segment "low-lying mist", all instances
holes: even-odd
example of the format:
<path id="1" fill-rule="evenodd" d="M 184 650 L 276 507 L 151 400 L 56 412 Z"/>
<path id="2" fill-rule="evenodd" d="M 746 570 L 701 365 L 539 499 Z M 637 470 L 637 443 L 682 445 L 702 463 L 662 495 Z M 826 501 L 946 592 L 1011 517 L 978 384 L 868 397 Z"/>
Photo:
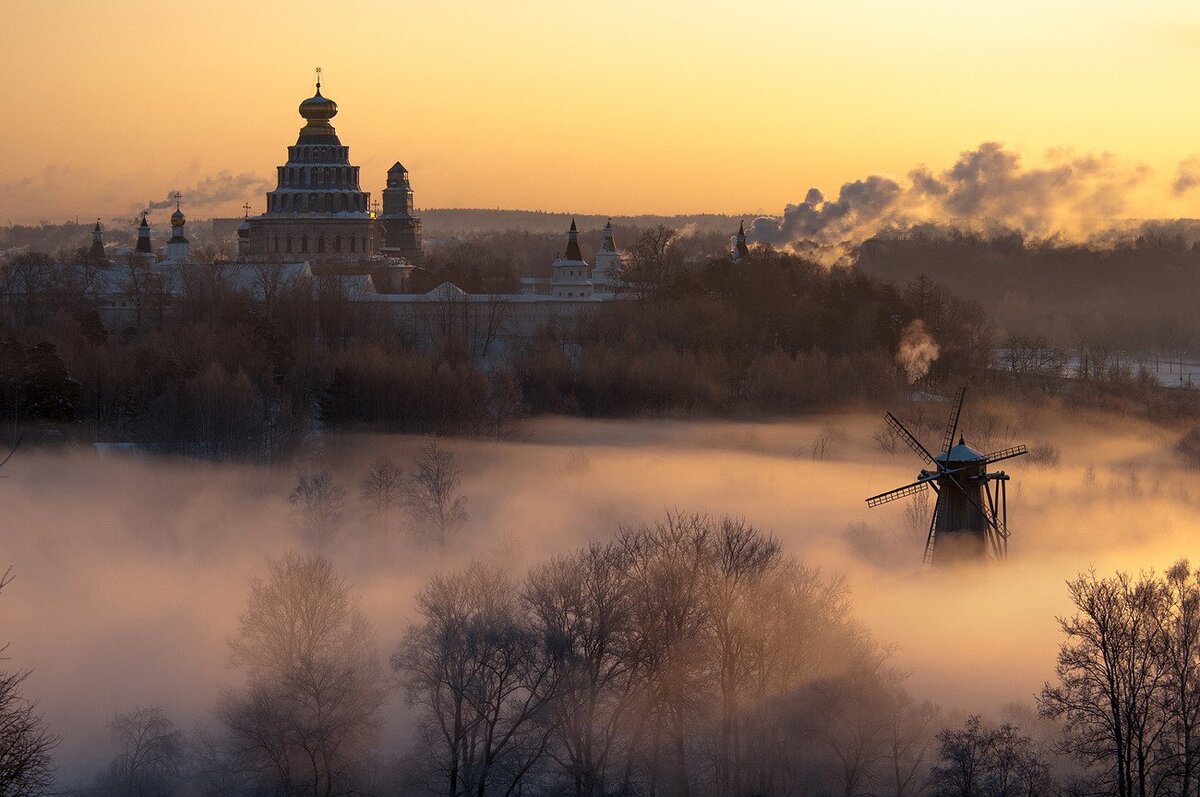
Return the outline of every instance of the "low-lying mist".
<path id="1" fill-rule="evenodd" d="M 348 578 L 378 635 L 382 656 L 393 652 L 412 613 L 415 594 L 430 575 L 481 558 L 517 571 L 673 509 L 738 516 L 779 538 L 786 552 L 849 579 L 855 613 L 893 653 L 913 693 L 965 711 L 993 711 L 1009 701 L 1027 702 L 1051 673 L 1059 637 L 1054 615 L 1070 611 L 1063 582 L 1081 570 L 1161 568 L 1192 554 L 1200 478 L 1173 451 L 1179 431 L 1101 416 L 1031 413 L 1009 406 L 967 406 L 966 439 L 985 451 L 1019 442 L 1040 447 L 1037 455 L 1003 463 L 1009 474 L 1010 559 L 1007 563 L 945 572 L 920 565 L 929 513 L 904 500 L 869 511 L 863 497 L 911 482 L 922 463 L 901 444 L 890 454 L 880 442 L 881 418 L 856 413 L 783 423 L 541 420 L 528 424 L 513 441 L 445 440 L 460 462 L 471 519 L 443 548 L 382 526 L 358 499 L 360 481 L 373 458 L 385 452 L 405 467 L 422 440 L 413 437 L 349 436 L 327 439 L 321 459 L 272 468 L 21 450 L 4 470 L 3 564 L 11 564 L 15 578 L 0 597 L 9 667 L 34 670 L 26 686 L 62 740 L 57 757 L 65 780 L 85 777 L 111 757 L 105 723 L 115 712 L 146 703 L 165 703 L 180 728 L 208 721 L 221 687 L 239 678 L 228 666 L 227 637 L 236 631 L 250 578 L 264 574 L 266 558 L 308 548 L 287 499 L 299 474 L 325 468 L 347 492 L 355 514 L 325 551 Z M 402 695 L 396 690 L 388 703 L 387 745 L 395 748 L 410 731 Z M 930 405 L 924 436 L 938 440 L 944 406 Z"/>

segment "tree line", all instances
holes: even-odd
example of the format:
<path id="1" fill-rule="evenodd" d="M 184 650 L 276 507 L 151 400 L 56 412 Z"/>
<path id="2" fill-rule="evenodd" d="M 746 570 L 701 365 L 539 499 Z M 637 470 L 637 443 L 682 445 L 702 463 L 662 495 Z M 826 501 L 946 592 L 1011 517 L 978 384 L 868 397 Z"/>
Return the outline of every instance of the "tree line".
<path id="1" fill-rule="evenodd" d="M 253 275 L 255 301 L 234 286 L 227 262 L 193 263 L 184 272 L 179 293 L 167 300 L 148 273 L 130 283 L 125 320 L 116 323 L 96 305 L 93 289 L 109 270 L 142 274 L 135 260 L 102 267 L 27 251 L 0 259 L 0 285 L 7 299 L 0 307 L 0 421 L 9 431 L 24 428 L 32 439 L 56 435 L 83 442 L 121 443 L 204 458 L 275 459 L 287 457 L 303 440 L 330 429 L 361 428 L 420 433 L 506 434 L 521 417 L 548 412 L 609 416 L 803 413 L 851 402 L 887 402 L 904 387 L 894 353 L 903 325 L 929 310 L 921 294 L 892 287 L 850 270 L 826 268 L 801 256 L 762 249 L 738 264 L 712 254 L 695 239 L 664 228 L 644 231 L 630 238 L 625 281 L 634 300 L 601 304 L 579 318 L 553 321 L 531 335 L 494 344 L 503 309 L 485 330 L 447 317 L 406 326 L 385 310 L 351 302 L 334 280 L 285 279 L 265 263 Z M 986 368 L 989 330 L 986 317 L 948 295 L 940 296 L 941 316 L 926 321 L 944 347 L 934 377 L 954 378 Z M 431 253 L 432 266 L 457 279 L 474 271 L 483 292 L 500 289 L 508 268 L 483 246 L 460 243 L 440 254 Z"/>

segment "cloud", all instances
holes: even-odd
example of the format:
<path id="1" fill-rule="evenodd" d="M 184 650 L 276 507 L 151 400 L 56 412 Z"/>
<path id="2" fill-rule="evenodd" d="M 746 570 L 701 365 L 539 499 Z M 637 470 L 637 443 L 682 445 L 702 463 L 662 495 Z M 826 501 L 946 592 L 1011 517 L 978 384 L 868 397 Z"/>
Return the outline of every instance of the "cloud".
<path id="1" fill-rule="evenodd" d="M 789 248 L 807 240 L 825 245 L 859 242 L 885 229 L 929 222 L 976 229 L 1014 229 L 1029 235 L 1082 235 L 1105 227 L 1126 210 L 1130 193 L 1148 179 L 1151 170 L 1139 164 L 1129 164 L 1109 154 L 1077 155 L 1064 149 L 1047 152 L 1044 166 L 1024 166 L 1020 154 L 997 142 L 985 142 L 975 149 L 963 152 L 951 167 L 938 173 L 921 164 L 909 172 L 905 183 L 875 174 L 843 185 L 836 199 L 826 200 L 818 189 L 809 189 L 803 202 L 788 205 L 780 217 L 760 217 L 752 223 L 749 233 L 752 240 Z M 1200 180 L 1200 164 L 1195 173 Z"/>

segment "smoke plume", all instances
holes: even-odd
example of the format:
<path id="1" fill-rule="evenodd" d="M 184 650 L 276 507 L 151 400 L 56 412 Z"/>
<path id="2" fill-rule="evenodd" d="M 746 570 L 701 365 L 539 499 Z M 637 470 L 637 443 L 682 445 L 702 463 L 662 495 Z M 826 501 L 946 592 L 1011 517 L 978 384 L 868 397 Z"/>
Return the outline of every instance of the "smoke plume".
<path id="1" fill-rule="evenodd" d="M 1172 190 L 1177 195 L 1185 194 L 1200 184 L 1200 158 L 1193 157 L 1185 160 L 1179 164 L 1175 178 L 1172 184 Z"/>
<path id="2" fill-rule="evenodd" d="M 909 384 L 913 384 L 918 380 L 926 376 L 932 364 L 940 355 L 940 347 L 927 331 L 922 320 L 916 319 L 905 327 L 895 359 L 905 370 Z"/>
<path id="3" fill-rule="evenodd" d="M 169 208 L 175 205 L 175 194 L 177 190 L 182 196 L 182 200 L 190 207 L 200 207 L 216 205 L 243 198 L 249 195 L 261 193 L 269 188 L 269 181 L 258 175 L 250 173 L 233 174 L 226 169 L 218 173 L 204 178 L 190 187 L 182 189 L 173 189 L 168 192 L 165 199 L 158 201 L 150 201 L 146 207 L 147 211 Z"/>
<path id="4" fill-rule="evenodd" d="M 1006 228 L 1035 236 L 1058 234 L 1080 237 L 1111 225 L 1126 210 L 1129 193 L 1147 179 L 1151 171 L 1145 166 L 1123 162 L 1109 154 L 1074 155 L 1064 151 L 1049 151 L 1045 167 L 1025 167 L 1019 154 L 996 142 L 987 142 L 970 151 L 963 152 L 951 167 L 937 174 L 923 164 L 910 171 L 904 184 L 877 174 L 842 185 L 837 198 L 828 201 L 819 189 L 811 188 L 802 202 L 788 205 L 780 217 L 760 217 L 753 222 L 748 233 L 752 240 L 788 248 L 808 240 L 823 245 L 860 242 L 886 228 L 906 228 L 914 224 L 933 223 L 986 231 Z M 1182 163 L 1180 178 L 1188 188 L 1193 170 L 1185 171 Z"/>

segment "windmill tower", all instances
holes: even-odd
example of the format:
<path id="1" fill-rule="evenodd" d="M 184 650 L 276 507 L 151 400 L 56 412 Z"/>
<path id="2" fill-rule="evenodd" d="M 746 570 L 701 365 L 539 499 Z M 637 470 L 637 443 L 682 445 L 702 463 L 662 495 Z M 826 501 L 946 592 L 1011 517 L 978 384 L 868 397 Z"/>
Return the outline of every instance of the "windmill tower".
<path id="1" fill-rule="evenodd" d="M 1002 471 L 988 471 L 988 465 L 1026 454 L 1027 447 L 1020 445 L 984 455 L 967 444 L 961 434 L 955 443 L 966 388 L 960 388 L 955 397 L 940 453 L 935 456 L 890 412 L 885 415 L 886 424 L 931 468 L 922 469 L 914 483 L 870 497 L 865 501 L 872 507 L 917 494 L 932 486 L 937 495 L 925 547 L 924 563 L 933 563 L 936 543 L 939 563 L 970 560 L 1006 558 L 1009 533 L 1006 523 L 1006 486 L 1009 476 Z"/>

